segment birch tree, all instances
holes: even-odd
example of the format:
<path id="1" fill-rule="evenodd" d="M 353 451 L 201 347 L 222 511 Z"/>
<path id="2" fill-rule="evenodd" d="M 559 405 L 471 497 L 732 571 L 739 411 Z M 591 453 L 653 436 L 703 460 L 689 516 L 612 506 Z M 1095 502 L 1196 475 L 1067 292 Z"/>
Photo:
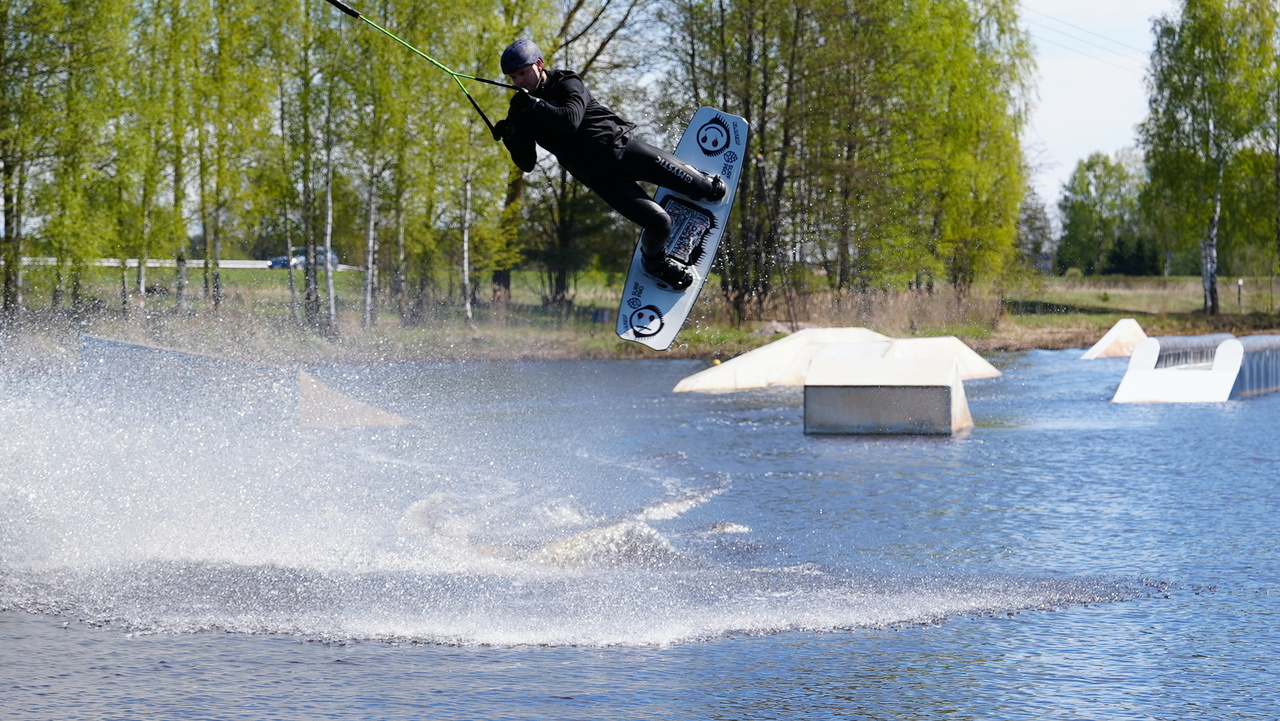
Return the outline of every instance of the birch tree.
<path id="1" fill-rule="evenodd" d="M 1175 202 L 1185 203 L 1200 226 L 1200 260 L 1205 312 L 1213 316 L 1220 310 L 1217 284 L 1219 235 L 1228 166 L 1259 123 L 1262 74 L 1257 71 L 1259 52 L 1270 45 L 1262 45 L 1255 19 L 1258 10 L 1250 0 L 1183 0 L 1177 16 L 1164 15 L 1155 21 L 1156 46 L 1153 52 L 1149 81 L 1149 115 L 1141 130 L 1152 181 Z"/>
<path id="2" fill-rule="evenodd" d="M 3 235 L 0 239 L 0 256 L 3 260 L 3 297 L 0 303 L 0 327 L 14 327 L 20 320 L 23 301 L 23 279 L 21 263 L 24 242 L 23 233 L 30 201 L 28 186 L 39 162 L 47 154 L 50 141 L 48 130 L 54 126 L 54 110 L 47 101 L 55 86 L 59 67 L 57 46 L 54 42 L 58 3 L 47 0 L 15 0 L 0 4 L 0 211 L 3 215 Z"/>
<path id="3" fill-rule="evenodd" d="M 269 73 L 265 62 L 270 37 L 259 29 L 267 22 L 259 13 L 263 6 L 226 0 L 214 0 L 207 8 L 208 28 L 201 43 L 198 90 L 195 104 L 197 131 L 200 221 L 204 245 L 204 291 L 216 312 L 224 298 L 220 268 L 224 244 L 233 238 L 244 241 L 256 226 L 256 218 L 262 211 L 258 166 L 266 160 L 264 151 L 272 128 L 270 84 L 261 81 Z"/>
<path id="4" fill-rule="evenodd" d="M 722 290 L 740 318 L 751 299 L 761 308 L 775 277 L 791 258 L 820 264 L 834 289 L 929 285 L 939 275 L 961 288 L 999 275 L 1004 264 L 1015 260 L 1018 210 L 1025 185 L 1018 136 L 1024 117 L 1031 56 L 1012 0 L 913 0 L 906 3 L 870 0 L 852 5 L 834 0 L 780 3 L 767 0 L 675 0 L 663 7 L 671 40 L 666 54 L 681 84 L 696 93 L 691 102 L 716 105 L 747 119 L 752 129 L 751 152 L 758 160 L 750 176 L 740 180 L 737 208 L 721 254 Z"/>
<path id="5" fill-rule="evenodd" d="M 56 88 L 45 99 L 59 121 L 52 126 L 48 173 L 42 173 L 36 208 L 47 220 L 39 230 L 44 250 L 56 259 L 51 305 L 55 311 L 63 309 L 70 283 L 71 303 L 79 305 L 82 274 L 87 262 L 99 257 L 116 232 L 107 201 L 109 181 L 103 170 L 107 160 L 107 130 L 112 113 L 117 107 L 112 95 L 125 51 L 125 5 L 115 0 L 96 2 L 75 0 L 58 5 L 54 38 L 58 47 Z"/>

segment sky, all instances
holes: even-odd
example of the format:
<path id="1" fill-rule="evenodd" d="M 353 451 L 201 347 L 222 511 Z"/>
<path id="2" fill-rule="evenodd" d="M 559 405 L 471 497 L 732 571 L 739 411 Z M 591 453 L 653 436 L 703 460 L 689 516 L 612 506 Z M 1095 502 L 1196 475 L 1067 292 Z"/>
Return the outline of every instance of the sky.
<path id="1" fill-rule="evenodd" d="M 1037 64 L 1036 92 L 1030 122 L 1023 136 L 1024 151 L 1033 168 L 1032 184 L 1053 217 L 1057 217 L 1056 202 L 1076 163 L 1097 151 L 1112 155 L 1123 149 L 1137 146 L 1136 126 L 1146 117 L 1145 78 L 1153 42 L 1152 18 L 1175 13 L 1178 0 L 1021 0 L 1021 25 L 1031 35 Z"/>

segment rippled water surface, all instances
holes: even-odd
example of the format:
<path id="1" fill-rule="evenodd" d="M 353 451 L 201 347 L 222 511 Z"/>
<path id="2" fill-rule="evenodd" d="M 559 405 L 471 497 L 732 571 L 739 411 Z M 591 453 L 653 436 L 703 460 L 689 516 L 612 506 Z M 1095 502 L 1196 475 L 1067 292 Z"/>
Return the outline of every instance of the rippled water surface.
<path id="1" fill-rule="evenodd" d="M 799 388 L 720 394 L 672 394 L 674 383 L 703 366 L 694 362 L 501 363 L 313 369 L 333 389 L 416 422 L 397 427 L 304 429 L 254 404 L 169 388 L 58 377 L 0 376 L 0 709 L 7 718 L 432 718 L 447 719 L 1134 718 L 1277 718 L 1280 638 L 1280 466 L 1276 458 L 1280 395 L 1211 405 L 1113 405 L 1107 401 L 1124 373 L 1124 361 L 1080 362 L 1076 350 L 994 357 L 1004 377 L 965 384 L 977 428 L 958 438 L 804 436 Z"/>

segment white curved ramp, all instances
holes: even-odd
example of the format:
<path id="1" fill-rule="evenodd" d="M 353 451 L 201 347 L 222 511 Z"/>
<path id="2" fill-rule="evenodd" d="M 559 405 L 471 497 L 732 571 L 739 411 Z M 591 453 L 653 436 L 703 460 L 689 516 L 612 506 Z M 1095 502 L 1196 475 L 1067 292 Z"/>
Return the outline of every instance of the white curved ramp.
<path id="1" fill-rule="evenodd" d="M 1002 373 L 956 337 L 894 339 L 864 328 L 824 328 L 801 330 L 777 341 L 685 378 L 674 388 L 674 392 L 742 390 L 775 386 L 804 386 L 811 366 L 817 358 L 831 359 L 838 372 L 850 379 L 857 379 L 866 363 L 883 359 L 899 361 L 945 359 L 956 363 L 961 380 L 999 377 Z"/>
<path id="2" fill-rule="evenodd" d="M 1157 367 L 1162 355 L 1161 342 L 1172 345 L 1179 339 L 1149 337 L 1137 344 L 1130 359 L 1129 366 L 1112 400 L 1117 403 L 1199 403 L 1222 402 L 1230 399 L 1244 358 L 1244 347 L 1237 338 L 1216 339 L 1211 362 L 1198 362 Z M 1188 336 L 1186 343 L 1194 345 L 1201 338 Z M 1164 349 L 1163 355 L 1168 356 L 1175 349 Z"/>
<path id="3" fill-rule="evenodd" d="M 1103 358 L 1130 357 L 1138 343 L 1147 338 L 1146 333 L 1134 318 L 1125 318 L 1119 320 L 1103 337 L 1081 356 L 1081 360 L 1089 360 Z"/>

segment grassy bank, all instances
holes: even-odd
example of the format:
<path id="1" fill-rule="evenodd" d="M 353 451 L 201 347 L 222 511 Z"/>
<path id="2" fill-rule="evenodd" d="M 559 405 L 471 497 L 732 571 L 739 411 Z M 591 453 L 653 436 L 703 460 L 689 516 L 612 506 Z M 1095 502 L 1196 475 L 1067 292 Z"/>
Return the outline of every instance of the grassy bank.
<path id="1" fill-rule="evenodd" d="M 75 311 L 49 309 L 54 280 L 51 269 L 34 269 L 27 274 L 26 307 L 20 329 L 6 334 L 0 344 L 0 360 L 7 364 L 70 365 L 78 358 L 78 338 L 87 334 L 255 362 L 278 364 L 518 359 L 524 360 L 648 358 L 730 358 L 802 327 L 862 326 L 896 337 L 956 335 L 980 352 L 1003 350 L 1085 348 L 1121 318 L 1134 317 L 1150 335 L 1177 335 L 1227 331 L 1240 335 L 1280 329 L 1275 302 L 1280 285 L 1267 278 L 1245 280 L 1244 286 L 1223 285 L 1220 315 L 1210 317 L 1201 312 L 1202 294 L 1199 278 L 1106 278 L 1083 280 L 1047 279 L 1037 288 L 1001 299 L 979 291 L 962 296 L 947 288 L 926 292 L 903 292 L 776 294 L 749 309 L 754 320 L 736 324 L 713 279 L 670 352 L 660 353 L 618 339 L 613 331 L 622 278 L 586 274 L 579 279 L 571 307 L 552 308 L 543 303 L 544 290 L 536 273 L 516 273 L 510 303 L 478 302 L 469 324 L 459 305 L 455 280 L 442 279 L 438 287 L 402 314 L 386 308 L 367 329 L 361 322 L 361 275 L 357 272 L 337 273 L 335 279 L 339 324 L 337 336 L 329 340 L 296 319 L 301 273 L 291 295 L 286 271 L 223 270 L 224 300 L 216 313 L 206 299 L 200 268 L 192 269 L 187 313 L 176 312 L 172 271 L 150 270 L 146 298 L 133 294 L 122 303 L 120 271 L 96 268 L 81 287 L 81 301 Z"/>

